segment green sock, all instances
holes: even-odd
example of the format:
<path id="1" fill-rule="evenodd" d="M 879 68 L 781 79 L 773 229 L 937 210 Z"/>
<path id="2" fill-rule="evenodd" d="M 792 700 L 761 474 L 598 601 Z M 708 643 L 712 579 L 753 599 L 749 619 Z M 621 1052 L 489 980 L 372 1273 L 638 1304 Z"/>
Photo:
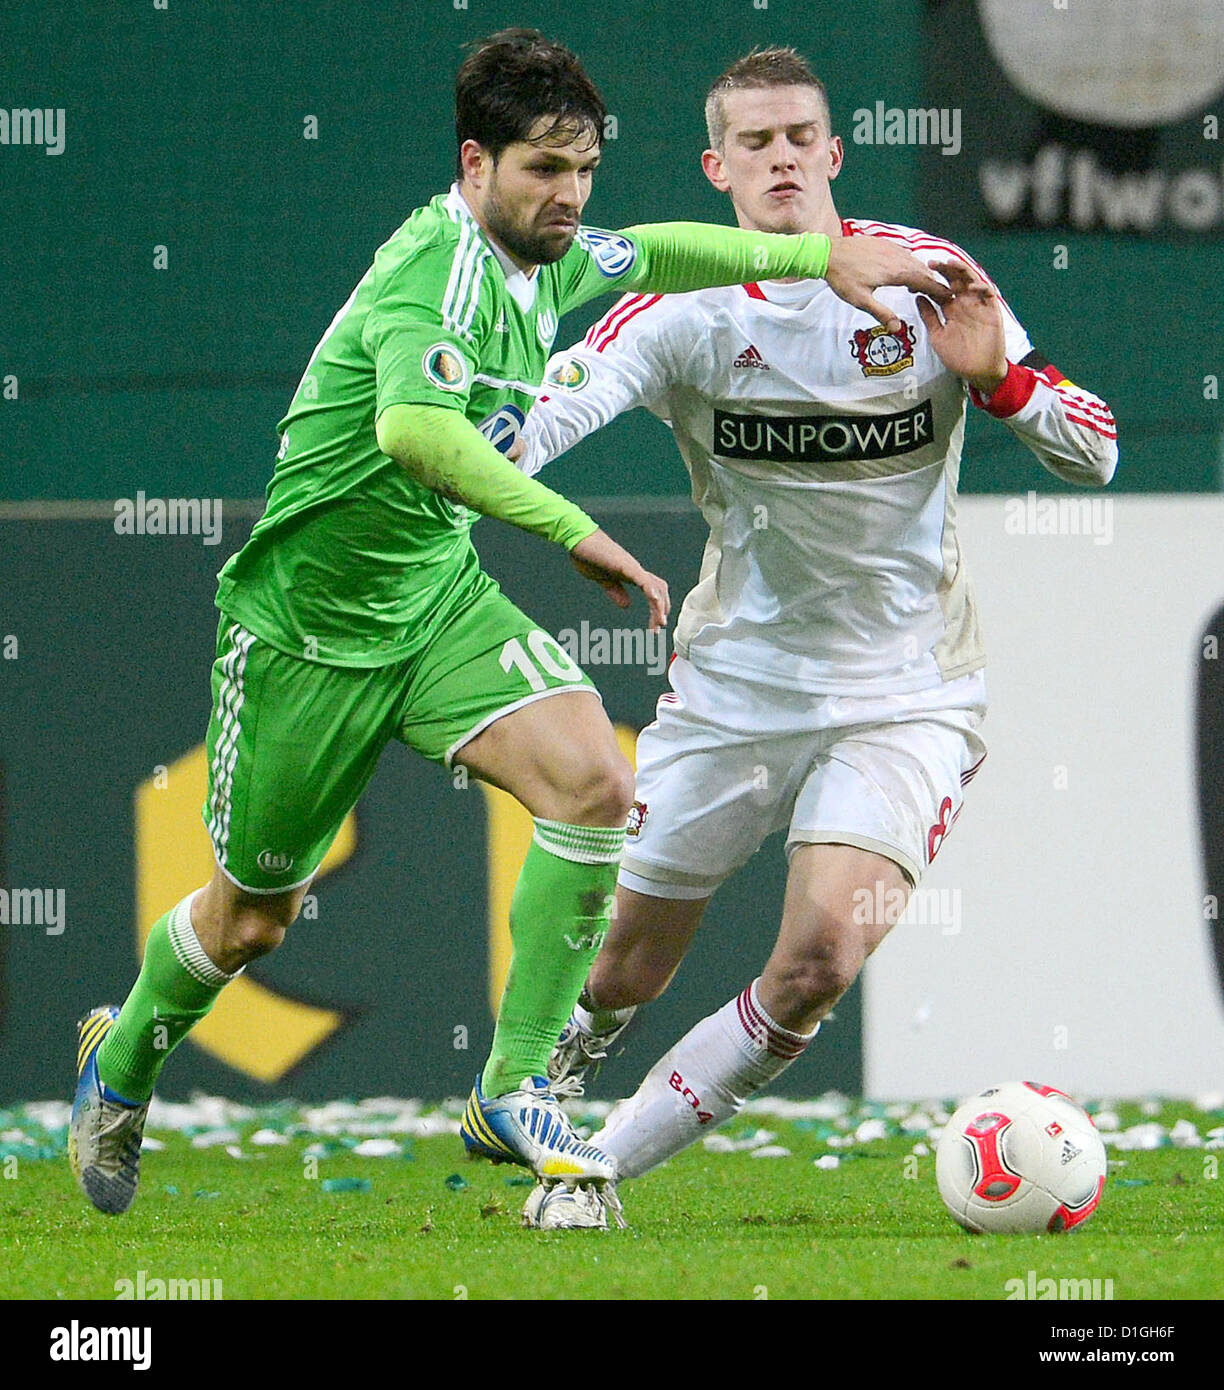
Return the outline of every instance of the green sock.
<path id="1" fill-rule="evenodd" d="M 546 1075 L 548 1058 L 578 998 L 590 966 L 607 932 L 624 837 L 624 828 L 583 827 L 536 818 L 535 833 L 512 897 L 510 923 L 513 954 L 500 1007 L 491 1053 L 482 1074 L 482 1091 L 489 1100 L 519 1087 L 524 1077 Z"/>
<path id="2" fill-rule="evenodd" d="M 159 919 L 148 934 L 142 969 L 116 1021 L 98 1051 L 98 1071 L 103 1084 L 127 1100 L 142 1102 L 149 1098 L 167 1056 L 199 1019 L 207 1015 L 223 987 L 235 976 L 223 973 L 205 953 L 190 922 L 190 906 L 192 894 Z"/>

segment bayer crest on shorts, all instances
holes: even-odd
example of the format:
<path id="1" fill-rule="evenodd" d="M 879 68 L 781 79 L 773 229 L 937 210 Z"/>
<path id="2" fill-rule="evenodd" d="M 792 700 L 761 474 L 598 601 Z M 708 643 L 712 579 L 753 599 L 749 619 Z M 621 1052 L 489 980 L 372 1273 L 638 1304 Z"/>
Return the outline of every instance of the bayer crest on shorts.
<path id="1" fill-rule="evenodd" d="M 635 244 L 621 234 L 599 229 L 581 228 L 578 233 L 578 239 L 595 261 L 597 267 L 604 276 L 610 278 L 618 277 L 628 271 L 636 260 L 637 250 Z"/>

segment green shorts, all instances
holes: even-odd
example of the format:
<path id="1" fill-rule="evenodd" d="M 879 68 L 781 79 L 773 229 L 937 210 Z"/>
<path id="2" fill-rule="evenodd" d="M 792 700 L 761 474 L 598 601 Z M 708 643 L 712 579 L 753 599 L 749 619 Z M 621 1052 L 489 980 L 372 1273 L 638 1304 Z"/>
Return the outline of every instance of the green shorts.
<path id="1" fill-rule="evenodd" d="M 552 694 L 595 687 L 558 642 L 512 604 L 484 575 L 473 600 L 438 629 L 420 653 L 389 666 L 369 669 L 326 665 L 282 652 L 223 613 L 212 674 L 213 707 L 207 737 L 209 784 L 203 815 L 219 866 L 234 883 L 254 893 L 281 892 L 308 882 L 373 774 L 383 747 L 394 738 L 448 767 L 457 750 L 499 717 Z"/>

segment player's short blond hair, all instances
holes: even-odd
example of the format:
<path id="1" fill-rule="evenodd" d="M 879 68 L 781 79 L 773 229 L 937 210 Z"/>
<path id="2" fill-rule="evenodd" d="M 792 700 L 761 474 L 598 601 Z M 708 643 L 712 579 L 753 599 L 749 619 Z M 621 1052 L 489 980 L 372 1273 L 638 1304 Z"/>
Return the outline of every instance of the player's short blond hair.
<path id="1" fill-rule="evenodd" d="M 726 132 L 726 117 L 723 98 L 732 91 L 788 86 L 804 86 L 813 88 L 817 92 L 828 129 L 831 134 L 831 116 L 826 87 L 812 71 L 807 59 L 792 47 L 769 46 L 757 48 L 735 62 L 715 80 L 708 93 L 705 105 L 705 116 L 710 147 L 722 153 Z"/>

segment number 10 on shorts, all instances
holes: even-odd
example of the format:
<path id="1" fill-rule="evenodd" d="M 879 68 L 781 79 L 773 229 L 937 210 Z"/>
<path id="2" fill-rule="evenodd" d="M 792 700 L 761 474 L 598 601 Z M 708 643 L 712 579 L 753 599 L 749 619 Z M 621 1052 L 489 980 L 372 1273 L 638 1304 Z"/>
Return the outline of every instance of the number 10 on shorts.
<path id="1" fill-rule="evenodd" d="M 511 638 L 502 647 L 499 663 L 503 671 L 517 670 L 527 682 L 532 692 L 541 692 L 549 688 L 551 683 L 547 677 L 567 682 L 581 682 L 585 678 L 582 670 L 551 635 L 540 629 L 534 629 L 527 634 L 526 649 L 518 637 Z"/>

